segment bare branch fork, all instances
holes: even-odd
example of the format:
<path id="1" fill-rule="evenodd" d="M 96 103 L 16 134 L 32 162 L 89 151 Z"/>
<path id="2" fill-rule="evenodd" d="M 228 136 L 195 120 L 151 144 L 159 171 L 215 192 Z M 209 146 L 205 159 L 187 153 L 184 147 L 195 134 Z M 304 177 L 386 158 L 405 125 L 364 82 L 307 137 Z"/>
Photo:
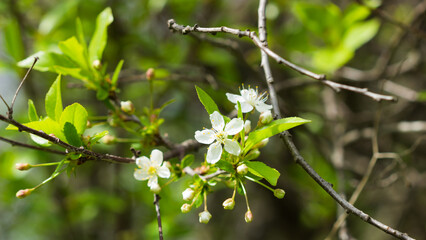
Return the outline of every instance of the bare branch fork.
<path id="1" fill-rule="evenodd" d="M 371 224 L 376 227 L 389 234 L 400 239 L 413 239 L 405 233 L 403 233 L 390 227 L 371 217 L 369 215 L 358 209 L 348 202 L 334 190 L 332 185 L 324 180 L 305 160 L 300 154 L 297 148 L 293 142 L 290 133 L 286 131 L 280 134 L 280 136 L 289 149 L 296 163 L 300 165 L 315 181 L 349 213 L 354 214 L 366 222 Z M 265 12 L 267 0 L 260 0 L 258 11 L 258 24 L 260 39 L 262 39 L 261 43 L 262 61 L 261 66 L 263 67 L 269 90 L 274 112 L 281 119 L 281 115 L 275 89 L 272 83 L 274 83 L 269 64 L 269 60 L 267 56 L 267 42 L 266 21 Z M 378 101 L 381 99 L 376 99 L 370 95 L 370 97 Z"/>
<path id="2" fill-rule="evenodd" d="M 259 38 L 256 33 L 256 32 L 248 30 L 243 31 L 223 26 L 219 27 L 214 27 L 208 28 L 204 27 L 200 27 L 196 24 L 193 26 L 185 26 L 177 24 L 173 18 L 168 21 L 168 26 L 171 30 L 185 34 L 189 34 L 193 32 L 209 33 L 214 35 L 218 33 L 227 33 L 241 37 L 247 37 L 251 39 L 255 45 L 262 50 L 262 54 L 266 54 L 275 60 L 278 64 L 282 64 L 289 67 L 294 70 L 302 74 L 314 79 L 319 80 L 323 84 L 329 87 L 338 92 L 343 89 L 361 94 L 371 98 L 377 101 L 397 101 L 396 97 L 392 96 L 375 93 L 370 91 L 366 88 L 360 88 L 339 83 L 334 82 L 326 79 L 326 76 L 323 74 L 316 74 L 289 61 L 280 56 L 268 48 L 267 44 L 265 45 L 260 33 L 263 29 L 259 29 Z M 266 62 L 262 60 L 262 65 Z M 267 79 L 268 83 L 272 79 Z"/>

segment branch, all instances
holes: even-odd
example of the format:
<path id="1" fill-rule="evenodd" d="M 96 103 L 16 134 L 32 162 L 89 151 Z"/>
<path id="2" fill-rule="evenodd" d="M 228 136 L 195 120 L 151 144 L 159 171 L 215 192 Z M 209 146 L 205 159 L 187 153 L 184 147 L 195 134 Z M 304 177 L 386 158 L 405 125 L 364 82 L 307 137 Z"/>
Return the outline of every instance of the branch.
<path id="1" fill-rule="evenodd" d="M 292 140 L 292 138 L 288 131 L 285 131 L 280 134 L 280 137 L 289 149 L 293 157 L 294 161 L 302 167 L 316 182 L 348 212 L 357 216 L 366 222 L 369 223 L 387 233 L 395 237 L 402 239 L 413 239 L 405 233 L 400 232 L 378 221 L 355 207 L 349 203 L 334 190 L 332 185 L 324 180 L 305 160 L 300 154 Z M 268 87 L 271 91 L 270 94 L 274 112 L 280 119 L 281 116 L 275 91 L 273 84 L 271 72 L 269 68 L 268 59 L 262 55 L 262 66 L 265 72 L 265 76 L 267 80 Z M 259 14 L 258 19 L 260 37 L 266 42 L 266 24 L 265 9 L 267 0 L 260 0 L 258 14 Z M 268 52 L 264 50 L 268 48 L 262 45 L 262 52 Z"/>
<path id="2" fill-rule="evenodd" d="M 154 203 L 157 216 L 158 227 L 159 235 L 159 239 L 162 240 L 163 240 L 163 233 L 161 219 L 160 209 L 159 200 L 161 199 L 159 195 L 158 194 L 154 194 Z"/>
<path id="3" fill-rule="evenodd" d="M 168 25 L 169 29 L 179 32 L 183 34 L 187 34 L 193 32 L 209 33 L 214 35 L 218 33 L 227 33 L 235 35 L 239 37 L 247 37 L 251 39 L 256 46 L 262 50 L 262 54 L 266 54 L 275 60 L 278 64 L 282 64 L 289 67 L 294 70 L 302 74 L 312 78 L 318 80 L 323 84 L 330 87 L 337 92 L 343 89 L 344 90 L 352 91 L 372 98 L 377 101 L 385 100 L 388 101 L 395 101 L 396 97 L 374 93 L 369 91 L 365 88 L 359 88 L 351 86 L 333 82 L 329 80 L 326 80 L 326 76 L 323 74 L 318 74 L 314 73 L 291 62 L 283 58 L 268 48 L 267 44 L 265 44 L 266 34 L 262 37 L 259 38 L 254 31 L 247 30 L 243 31 L 223 26 L 221 27 L 214 27 L 210 28 L 200 27 L 198 25 L 190 26 L 185 26 L 177 24 L 174 19 L 168 20 Z M 266 28 L 265 24 L 259 28 L 259 32 L 263 31 L 265 30 L 261 30 Z M 266 64 L 264 60 L 262 60 L 262 64 Z M 271 81 L 271 79 L 267 79 L 267 81 Z"/>
<path id="4" fill-rule="evenodd" d="M 36 150 L 48 152 L 61 155 L 65 155 L 66 153 L 61 151 L 45 148 L 31 145 L 15 141 L 10 139 L 4 138 L 0 136 L 0 140 L 6 142 L 10 143 L 13 146 L 18 146 L 31 149 L 35 149 Z"/>

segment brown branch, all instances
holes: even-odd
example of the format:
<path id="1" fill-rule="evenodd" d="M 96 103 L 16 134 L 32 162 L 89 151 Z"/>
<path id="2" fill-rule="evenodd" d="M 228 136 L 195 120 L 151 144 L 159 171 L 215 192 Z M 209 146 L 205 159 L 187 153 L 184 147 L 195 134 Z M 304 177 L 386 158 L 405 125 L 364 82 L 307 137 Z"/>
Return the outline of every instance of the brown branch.
<path id="1" fill-rule="evenodd" d="M 159 236 L 159 240 L 163 240 L 163 232 L 161 220 L 160 208 L 159 201 L 161 199 L 159 195 L 158 194 L 154 194 L 154 202 L 157 217 L 158 227 Z"/>
<path id="2" fill-rule="evenodd" d="M 289 61 L 280 56 L 267 47 L 262 39 L 258 37 L 254 31 L 247 30 L 243 31 L 223 26 L 221 27 L 214 27 L 210 28 L 200 27 L 196 25 L 192 27 L 190 26 L 185 26 L 177 24 L 173 18 L 168 21 L 168 27 L 172 30 L 184 34 L 188 34 L 192 32 L 209 33 L 214 35 L 218 33 L 227 33 L 235 35 L 239 37 L 247 37 L 251 39 L 256 46 L 262 50 L 262 54 L 266 54 L 270 57 L 274 59 L 278 64 L 282 64 L 289 67 L 294 70 L 302 74 L 312 78 L 318 80 L 323 84 L 330 87 L 336 91 L 345 90 L 352 91 L 369 97 L 377 101 L 385 100 L 388 101 L 395 101 L 396 97 L 374 93 L 369 91 L 365 88 L 359 88 L 351 86 L 333 82 L 329 80 L 326 80 L 326 76 L 323 74 L 316 74 Z M 263 31 L 261 27 L 258 31 Z M 262 65 L 266 62 L 262 60 Z M 267 79 L 267 81 L 271 81 L 271 79 Z"/>
<path id="3" fill-rule="evenodd" d="M 366 222 L 369 223 L 387 233 L 401 239 L 413 239 L 405 233 L 400 232 L 378 221 L 355 207 L 349 203 L 334 190 L 332 185 L 324 180 L 305 160 L 300 154 L 293 142 L 290 134 L 286 130 L 280 134 L 280 137 L 287 146 L 291 153 L 295 162 L 301 166 L 316 182 L 348 212 L 357 216 Z M 273 109 L 276 115 L 281 119 L 281 115 L 278 104 L 276 97 L 275 89 L 273 85 L 273 78 L 270 74 L 271 72 L 269 68 L 268 59 L 262 55 L 262 64 L 270 93 Z M 262 52 L 266 52 L 266 24 L 265 9 L 267 0 L 260 0 L 259 6 L 258 17 L 259 32 L 264 43 L 263 48 L 261 48 Z"/>
<path id="4" fill-rule="evenodd" d="M 19 142 L 9 139 L 5 138 L 0 136 L 0 140 L 6 142 L 10 143 L 13 146 L 17 146 L 31 149 L 48 152 L 61 155 L 65 155 L 66 153 L 61 151 L 45 148 L 31 145 Z"/>

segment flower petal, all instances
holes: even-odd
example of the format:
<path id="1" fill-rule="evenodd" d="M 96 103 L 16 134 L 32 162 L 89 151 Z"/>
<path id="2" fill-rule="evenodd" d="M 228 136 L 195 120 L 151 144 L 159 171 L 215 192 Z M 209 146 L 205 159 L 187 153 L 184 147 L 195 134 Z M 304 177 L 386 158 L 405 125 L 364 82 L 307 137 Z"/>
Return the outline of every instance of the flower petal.
<path id="1" fill-rule="evenodd" d="M 242 113 L 246 113 L 251 111 L 253 110 L 253 106 L 246 102 L 242 102 L 242 104 L 240 101 L 241 109 Z M 238 109 L 238 104 L 234 107 L 237 109 Z"/>
<path id="2" fill-rule="evenodd" d="M 223 116 L 219 113 L 219 112 L 215 111 L 210 115 L 210 118 L 212 125 L 213 128 L 218 131 L 223 131 L 225 124 Z"/>
<path id="3" fill-rule="evenodd" d="M 269 105 L 262 102 L 257 102 L 255 106 L 257 111 L 259 111 L 261 113 L 269 110 L 272 109 L 272 105 Z"/>
<path id="4" fill-rule="evenodd" d="M 169 169 L 165 166 L 163 166 L 157 169 L 157 175 L 162 178 L 169 178 L 171 174 Z"/>
<path id="5" fill-rule="evenodd" d="M 153 175 L 149 178 L 148 183 L 148 187 L 150 187 L 154 185 L 154 184 L 158 184 L 158 179 L 157 175 Z"/>
<path id="6" fill-rule="evenodd" d="M 224 146 L 226 151 L 231 154 L 238 156 L 240 154 L 241 150 L 239 144 L 237 142 L 230 139 L 226 139 L 225 142 Z"/>
<path id="7" fill-rule="evenodd" d="M 143 169 L 143 168 L 147 168 L 151 165 L 150 162 L 150 161 L 147 157 L 143 156 L 141 157 L 140 157 L 136 159 L 136 163 L 139 167 Z"/>
<path id="8" fill-rule="evenodd" d="M 242 96 L 234 94 L 226 93 L 226 95 L 229 101 L 231 101 L 231 102 L 236 104 L 238 102 L 236 101 L 243 102 L 244 102 L 244 98 Z"/>
<path id="9" fill-rule="evenodd" d="M 238 118 L 234 118 L 227 124 L 226 124 L 225 128 L 225 132 L 229 135 L 234 135 L 238 133 L 243 129 L 244 125 L 244 121 Z"/>
<path id="10" fill-rule="evenodd" d="M 153 166 L 161 166 L 161 165 L 163 161 L 163 154 L 160 150 L 156 149 L 154 149 L 151 153 L 150 158 L 152 167 Z"/>
<path id="11" fill-rule="evenodd" d="M 206 129 L 207 130 L 200 131 L 196 131 L 194 136 L 197 141 L 204 144 L 211 144 L 215 140 L 215 136 L 214 131 Z"/>
<path id="12" fill-rule="evenodd" d="M 147 180 L 150 176 L 147 172 L 140 169 L 136 169 L 134 173 L 134 177 L 138 180 L 142 181 Z"/>
<path id="13" fill-rule="evenodd" d="M 222 153 L 222 147 L 220 143 L 218 142 L 211 144 L 208 149 L 206 159 L 208 163 L 214 164 L 219 161 Z"/>

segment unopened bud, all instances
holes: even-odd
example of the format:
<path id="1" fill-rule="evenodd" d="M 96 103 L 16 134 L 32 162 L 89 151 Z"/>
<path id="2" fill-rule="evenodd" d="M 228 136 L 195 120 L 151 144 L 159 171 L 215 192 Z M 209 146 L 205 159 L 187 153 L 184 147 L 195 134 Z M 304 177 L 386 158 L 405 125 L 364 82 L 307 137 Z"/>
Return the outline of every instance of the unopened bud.
<path id="1" fill-rule="evenodd" d="M 247 174 L 248 170 L 248 169 L 247 165 L 243 164 L 242 164 L 238 166 L 237 169 L 237 173 L 241 175 L 243 175 Z"/>
<path id="2" fill-rule="evenodd" d="M 111 144 L 115 143 L 116 139 L 117 138 L 111 135 L 107 135 L 102 138 L 102 142 L 105 144 Z"/>
<path id="3" fill-rule="evenodd" d="M 269 109 L 268 111 L 262 112 L 259 117 L 259 122 L 263 125 L 269 124 L 269 123 L 273 121 L 273 118 L 272 113 Z"/>
<path id="4" fill-rule="evenodd" d="M 195 193 L 193 189 L 189 188 L 185 189 L 182 193 L 183 199 L 185 201 L 191 201 L 194 197 Z"/>
<path id="5" fill-rule="evenodd" d="M 16 193 L 16 197 L 20 199 L 24 198 L 31 194 L 31 192 L 35 189 L 23 189 L 25 190 L 20 190 Z"/>
<path id="6" fill-rule="evenodd" d="M 252 222 L 253 218 L 253 215 L 251 211 L 249 209 L 245 214 L 245 221 L 248 223 Z"/>
<path id="7" fill-rule="evenodd" d="M 246 136 L 251 130 L 251 122 L 250 120 L 246 120 L 244 124 L 244 128 Z"/>
<path id="8" fill-rule="evenodd" d="M 181 207 L 181 211 L 182 213 L 186 213 L 190 212 L 191 209 L 191 205 L 187 203 L 183 204 Z"/>
<path id="9" fill-rule="evenodd" d="M 28 163 L 17 163 L 15 166 L 16 169 L 22 171 L 29 170 L 31 167 L 32 166 Z"/>
<path id="10" fill-rule="evenodd" d="M 94 60 L 92 64 L 93 68 L 97 70 L 100 70 L 102 66 L 101 62 L 99 61 L 101 60 Z"/>
<path id="11" fill-rule="evenodd" d="M 154 68 L 149 68 L 146 72 L 146 76 L 147 80 L 153 80 L 155 76 L 155 72 Z"/>
<path id="12" fill-rule="evenodd" d="M 274 196 L 280 199 L 282 199 L 285 195 L 285 191 L 282 189 L 275 189 L 274 192 Z"/>
<path id="13" fill-rule="evenodd" d="M 199 214 L 199 221 L 200 223 L 204 223 L 207 224 L 211 218 L 213 216 L 206 210 L 200 213 Z"/>
<path id="14" fill-rule="evenodd" d="M 124 112 L 129 114 L 133 114 L 135 110 L 133 103 L 130 101 L 121 101 L 121 110 Z"/>
<path id="15" fill-rule="evenodd" d="M 244 157 L 244 160 L 248 161 L 256 159 L 260 156 L 260 152 L 257 148 L 252 150 Z"/>
<path id="16" fill-rule="evenodd" d="M 224 209 L 228 210 L 232 210 L 234 208 L 235 204 L 235 202 L 233 198 L 229 198 L 225 200 L 222 205 L 223 205 Z"/>
<path id="17" fill-rule="evenodd" d="M 269 138 L 266 138 L 264 139 L 258 143 L 256 144 L 252 147 L 253 149 L 257 148 L 257 149 L 265 147 L 269 142 Z"/>
<path id="18" fill-rule="evenodd" d="M 157 183 L 153 183 L 150 187 L 150 191 L 153 193 L 158 194 L 161 192 L 161 188 L 159 184 Z"/>

